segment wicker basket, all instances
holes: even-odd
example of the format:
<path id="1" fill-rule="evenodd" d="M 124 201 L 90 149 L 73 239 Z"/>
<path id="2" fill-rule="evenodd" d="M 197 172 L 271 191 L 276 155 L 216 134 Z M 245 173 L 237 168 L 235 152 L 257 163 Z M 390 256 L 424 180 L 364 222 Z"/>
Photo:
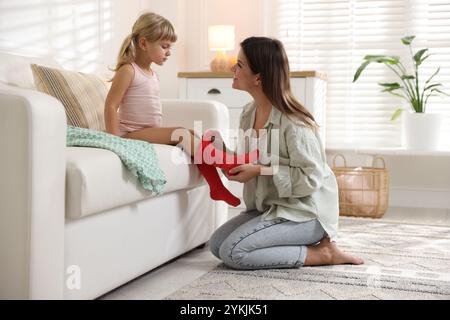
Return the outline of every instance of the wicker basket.
<path id="1" fill-rule="evenodd" d="M 374 157 L 372 167 L 347 167 L 346 160 L 342 154 L 336 154 L 333 160 L 333 171 L 337 179 L 339 192 L 339 203 L 340 215 L 347 216 L 355 216 L 362 217 L 379 218 L 383 216 L 388 208 L 389 194 L 389 173 L 386 168 L 384 159 L 381 157 Z M 336 160 L 340 156 L 344 162 L 344 166 L 340 167 L 336 166 Z M 380 168 L 374 166 L 377 160 L 381 161 L 384 166 Z"/>

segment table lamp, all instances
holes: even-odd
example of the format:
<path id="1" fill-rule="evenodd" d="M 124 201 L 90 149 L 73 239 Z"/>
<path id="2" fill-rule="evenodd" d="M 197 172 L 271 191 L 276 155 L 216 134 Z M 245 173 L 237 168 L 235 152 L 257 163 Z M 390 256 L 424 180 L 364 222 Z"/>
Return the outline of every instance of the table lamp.
<path id="1" fill-rule="evenodd" d="M 208 37 L 209 49 L 212 51 L 216 51 L 216 55 L 212 61 L 211 60 L 210 67 L 212 72 L 231 72 L 232 63 L 228 56 L 226 55 L 226 51 L 234 50 L 235 46 L 235 27 L 231 25 L 213 25 L 209 26 L 208 33 Z"/>

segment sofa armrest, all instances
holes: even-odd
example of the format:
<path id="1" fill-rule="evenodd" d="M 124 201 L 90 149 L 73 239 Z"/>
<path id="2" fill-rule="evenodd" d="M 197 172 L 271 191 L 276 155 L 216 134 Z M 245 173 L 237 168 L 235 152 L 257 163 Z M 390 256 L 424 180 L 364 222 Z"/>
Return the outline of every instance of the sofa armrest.
<path id="1" fill-rule="evenodd" d="M 226 106 L 220 102 L 209 100 L 168 100 L 162 100 L 163 114 L 163 126 L 168 127 L 184 127 L 188 129 L 194 129 L 199 132 L 204 132 L 208 129 L 218 130 L 221 134 L 226 144 L 229 142 L 229 112 Z M 214 230 L 228 220 L 228 206 L 225 202 L 219 201 L 215 201 Z M 228 186 L 228 181 L 224 176 L 222 180 L 225 186 Z"/>
<path id="2" fill-rule="evenodd" d="M 66 119 L 63 106 L 54 98 L 39 92 L 11 87 L 1 87 L 0 92 L 0 208 L 0 299 L 54 299 L 63 297 L 64 273 L 64 232 Z"/>

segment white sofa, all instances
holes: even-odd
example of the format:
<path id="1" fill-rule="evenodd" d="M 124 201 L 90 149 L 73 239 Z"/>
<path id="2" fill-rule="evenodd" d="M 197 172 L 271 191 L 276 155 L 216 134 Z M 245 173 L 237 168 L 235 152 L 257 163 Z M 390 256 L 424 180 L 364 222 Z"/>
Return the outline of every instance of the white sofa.
<path id="1" fill-rule="evenodd" d="M 160 165 L 168 178 L 163 196 L 152 197 L 126 169 L 117 155 L 104 149 L 66 147 L 66 116 L 62 105 L 56 99 L 35 90 L 29 65 L 31 61 L 49 66 L 58 66 L 51 61 L 0 53 L 0 299 L 93 299 L 206 242 L 214 230 L 227 219 L 227 206 L 222 202 L 210 201 L 208 187 L 193 164 L 175 164 L 170 157 L 171 152 L 178 152 L 179 158 L 188 157 L 180 150 L 173 146 L 155 145 Z M 203 121 L 203 129 L 210 128 L 224 129 L 228 122 L 228 110 L 223 104 L 209 101 L 186 101 L 168 100 L 163 102 L 164 126 L 193 127 L 195 119 Z"/>

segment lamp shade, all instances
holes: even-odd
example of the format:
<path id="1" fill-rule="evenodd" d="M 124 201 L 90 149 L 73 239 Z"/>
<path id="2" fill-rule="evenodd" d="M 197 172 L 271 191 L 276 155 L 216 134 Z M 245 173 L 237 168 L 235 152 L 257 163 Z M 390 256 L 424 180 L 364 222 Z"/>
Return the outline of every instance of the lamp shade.
<path id="1" fill-rule="evenodd" d="M 231 25 L 215 25 L 209 26 L 208 33 L 208 37 L 209 49 L 212 51 L 221 51 L 234 50 L 235 44 L 235 26 Z"/>

